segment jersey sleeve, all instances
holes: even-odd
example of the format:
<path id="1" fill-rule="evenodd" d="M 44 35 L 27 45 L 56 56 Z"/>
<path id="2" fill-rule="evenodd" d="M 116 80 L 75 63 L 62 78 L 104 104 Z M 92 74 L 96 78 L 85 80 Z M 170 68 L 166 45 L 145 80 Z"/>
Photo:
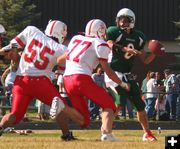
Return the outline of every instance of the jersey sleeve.
<path id="1" fill-rule="evenodd" d="M 145 35 L 145 34 L 140 31 L 137 31 L 137 33 L 140 39 L 140 46 L 139 44 L 141 50 L 142 49 L 143 49 L 146 43 L 147 39 Z"/>
<path id="2" fill-rule="evenodd" d="M 68 51 L 67 47 L 61 44 L 59 46 L 56 54 L 57 56 L 58 57 L 62 55 L 66 52 Z"/>
<path id="3" fill-rule="evenodd" d="M 99 60 L 103 60 L 107 61 L 108 60 L 108 56 L 110 52 L 110 49 L 107 43 L 105 42 L 101 42 L 103 43 L 99 43 L 96 47 L 96 54 Z"/>
<path id="4" fill-rule="evenodd" d="M 112 26 L 108 28 L 107 31 L 107 40 L 109 40 L 116 41 L 116 40 L 119 36 L 121 32 L 116 26 Z"/>
<path id="5" fill-rule="evenodd" d="M 13 39 L 12 38 L 11 43 L 18 43 L 18 45 L 20 48 L 24 48 L 27 42 L 29 37 L 31 37 L 34 33 L 35 32 L 39 30 L 40 29 L 35 28 L 37 27 L 31 26 L 27 26 L 26 28 Z"/>

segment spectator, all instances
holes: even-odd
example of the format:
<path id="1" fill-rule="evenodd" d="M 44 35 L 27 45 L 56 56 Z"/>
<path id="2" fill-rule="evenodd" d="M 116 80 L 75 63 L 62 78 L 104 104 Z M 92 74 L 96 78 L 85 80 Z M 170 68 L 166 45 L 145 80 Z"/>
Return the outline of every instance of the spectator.
<path id="1" fill-rule="evenodd" d="M 129 119 L 134 119 L 133 106 L 129 99 L 128 100 L 127 98 L 126 103 L 123 107 L 122 105 L 122 109 L 121 112 L 122 110 L 122 115 L 121 115 L 125 120 L 126 118 L 126 110 L 128 113 Z"/>
<path id="2" fill-rule="evenodd" d="M 176 121 L 180 121 L 180 74 L 178 74 L 177 76 L 176 74 L 177 81 L 178 79 L 179 88 L 177 101 L 176 108 Z"/>
<path id="3" fill-rule="evenodd" d="M 52 82 L 57 90 L 59 91 L 59 85 L 57 83 L 59 75 L 61 74 L 59 70 L 55 70 L 54 75 L 53 79 L 52 77 Z"/>
<path id="4" fill-rule="evenodd" d="M 72 107 L 72 104 L 66 92 L 64 85 L 64 78 L 63 80 L 64 68 L 66 67 L 59 67 L 59 72 L 58 70 L 59 74 L 57 82 L 57 84 L 59 88 L 59 92 L 61 96 L 65 99 L 66 99 L 66 100 L 68 104 L 68 105 Z"/>
<path id="5" fill-rule="evenodd" d="M 38 115 L 40 120 L 48 120 L 49 118 L 50 106 L 44 103 L 39 100 L 37 100 L 38 111 Z"/>
<path id="6" fill-rule="evenodd" d="M 96 72 L 91 75 L 93 76 L 91 76 L 95 83 L 96 83 L 101 87 L 105 88 L 104 76 L 104 72 L 102 66 L 100 65 L 96 68 Z M 100 119 L 100 107 L 92 101 L 90 100 L 89 99 L 90 112 L 90 116 L 92 120 L 96 119 Z"/>
<path id="7" fill-rule="evenodd" d="M 146 94 L 147 90 L 147 83 L 150 78 L 150 73 L 153 71 L 148 71 L 146 75 L 146 77 L 142 82 L 141 89 L 142 95 L 142 99 L 145 103 L 146 107 L 147 105 L 147 99 L 146 101 L 147 97 L 146 96 L 147 92 Z"/>
<path id="8" fill-rule="evenodd" d="M 7 45 L 9 41 L 8 40 L 6 36 L 6 31 L 3 25 L 0 24 L 0 48 L 1 48 L 6 45 Z"/>
<path id="9" fill-rule="evenodd" d="M 158 118 L 157 120 L 164 121 L 170 120 L 169 119 L 169 117 L 167 111 L 165 109 L 165 96 L 159 96 L 161 97 L 157 99 L 159 100 L 156 100 L 155 106 L 155 110 L 157 114 Z"/>
<path id="10" fill-rule="evenodd" d="M 158 90 L 157 82 L 155 78 L 155 73 L 153 72 L 150 73 L 150 78 L 147 83 L 146 85 L 147 87 L 147 95 L 146 93 L 147 100 L 147 104 L 146 111 L 149 119 L 155 119 L 155 103 L 158 96 L 159 88 Z"/>
<path id="11" fill-rule="evenodd" d="M 175 75 L 175 73 L 174 75 L 170 69 L 165 69 L 164 72 L 165 78 L 164 83 L 166 94 L 166 102 L 165 107 L 166 105 L 166 111 L 168 112 L 169 116 L 169 117 L 171 120 L 175 120 L 176 118 L 176 105 L 178 97 L 178 93 L 179 87 L 178 81 Z"/>
<path id="12" fill-rule="evenodd" d="M 11 59 L 11 63 L 10 66 L 6 69 L 2 75 L 1 80 L 2 83 L 5 88 L 5 94 L 8 100 L 6 104 L 9 106 L 10 106 L 12 101 L 11 102 L 12 94 L 12 90 L 15 78 L 16 78 L 16 73 L 18 66 L 19 65 L 15 64 Z"/>

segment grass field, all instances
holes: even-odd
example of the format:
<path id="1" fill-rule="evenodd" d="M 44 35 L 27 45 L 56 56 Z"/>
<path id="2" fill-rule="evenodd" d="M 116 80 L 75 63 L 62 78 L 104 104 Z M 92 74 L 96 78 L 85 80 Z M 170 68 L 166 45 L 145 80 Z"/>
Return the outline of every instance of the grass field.
<path id="1" fill-rule="evenodd" d="M 60 140 L 59 136 L 59 131 L 57 130 L 34 130 L 32 134 L 25 135 L 13 134 L 5 134 L 1 137 L 0 138 L 0 149 L 161 149 L 165 148 L 165 135 L 176 134 L 180 133 L 180 130 L 162 130 L 161 134 L 157 134 L 157 132 L 155 131 L 152 132 L 157 136 L 158 141 L 156 142 L 142 142 L 141 140 L 142 134 L 142 130 L 114 130 L 113 134 L 121 141 L 117 142 L 103 142 L 99 141 L 100 135 L 100 134 L 99 130 L 74 130 L 74 135 L 80 140 L 76 141 L 66 142 Z"/>

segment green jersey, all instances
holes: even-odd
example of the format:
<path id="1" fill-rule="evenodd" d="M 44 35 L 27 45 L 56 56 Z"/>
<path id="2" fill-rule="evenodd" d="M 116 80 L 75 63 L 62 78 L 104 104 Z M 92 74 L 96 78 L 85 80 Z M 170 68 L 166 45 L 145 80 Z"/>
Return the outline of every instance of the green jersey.
<path id="1" fill-rule="evenodd" d="M 146 41 L 146 39 L 145 35 L 141 32 L 133 29 L 130 34 L 127 33 L 123 30 L 118 27 L 114 26 L 110 27 L 109 27 L 107 31 L 107 39 L 110 40 L 111 40 L 123 47 L 128 47 L 133 48 L 137 50 L 139 50 L 143 49 Z M 124 52 L 120 49 L 113 47 L 112 52 L 112 56 L 110 59 L 110 66 L 114 71 L 123 72 L 121 73 L 131 72 L 132 66 L 133 68 L 135 56 L 129 55 L 129 54 Z"/>

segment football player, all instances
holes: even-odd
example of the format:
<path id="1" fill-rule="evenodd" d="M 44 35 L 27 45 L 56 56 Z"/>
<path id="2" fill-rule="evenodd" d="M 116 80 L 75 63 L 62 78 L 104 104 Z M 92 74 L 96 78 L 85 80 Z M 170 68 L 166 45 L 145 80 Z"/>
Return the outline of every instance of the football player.
<path id="1" fill-rule="evenodd" d="M 91 100 L 98 105 L 103 109 L 102 116 L 102 120 L 101 133 L 102 131 L 101 141 L 118 141 L 112 134 L 112 125 L 114 117 L 114 113 L 116 109 L 115 105 L 111 96 L 107 93 L 105 89 L 99 86 L 95 83 L 91 77 L 93 71 L 97 66 L 100 63 L 103 69 L 111 79 L 121 86 L 127 90 L 129 90 L 129 85 L 126 83 L 121 81 L 115 73 L 109 66 L 107 62 L 110 50 L 106 42 L 104 41 L 106 36 L 106 27 L 105 23 L 101 20 L 97 19 L 93 19 L 88 22 L 86 26 L 85 32 L 85 36 L 81 35 L 75 35 L 71 40 L 68 46 L 68 53 L 66 59 L 66 67 L 64 75 L 64 84 L 65 88 L 74 108 L 78 110 L 82 114 L 84 118 L 84 124 L 89 125 L 90 121 L 90 114 L 87 103 L 87 99 Z"/>
<path id="2" fill-rule="evenodd" d="M 138 86 L 134 79 L 133 75 L 131 74 L 131 70 L 134 64 L 134 61 L 135 57 L 139 57 L 142 61 L 143 63 L 148 64 L 154 60 L 155 56 L 152 52 L 150 55 L 147 55 L 145 51 L 143 49 L 146 41 L 146 37 L 145 36 L 141 31 L 137 30 L 134 28 L 135 24 L 135 15 L 133 11 L 127 8 L 123 8 L 117 13 L 116 22 L 116 26 L 112 26 L 107 29 L 107 42 L 109 46 L 112 50 L 111 54 L 109 56 L 109 63 L 111 68 L 116 72 L 118 76 L 126 82 L 130 84 L 131 87 L 129 92 L 126 90 L 119 85 L 115 83 L 105 75 L 105 81 L 109 91 L 115 99 L 115 102 L 119 110 L 121 109 L 121 106 L 124 106 L 127 98 L 131 100 L 136 108 L 137 109 L 137 113 L 138 119 L 144 131 L 143 140 L 144 141 L 155 141 L 156 139 L 153 135 L 149 128 L 149 126 L 147 116 L 145 110 L 145 105 L 143 101 L 141 100 L 140 91 Z"/>
<path id="3" fill-rule="evenodd" d="M 58 20 L 54 20 L 49 22 L 45 30 L 45 34 L 37 28 L 33 26 L 28 26 L 19 34 L 15 38 L 11 40 L 10 44 L 0 49 L 0 55 L 5 55 L 10 52 L 15 48 L 22 48 L 24 49 L 21 56 L 18 69 L 16 73 L 16 78 L 14 82 L 13 91 L 13 95 L 12 108 L 11 112 L 5 115 L 2 119 L 0 125 L 0 135 L 6 127 L 12 126 L 20 122 L 24 115 L 31 101 L 35 98 L 50 106 L 57 105 L 51 112 L 54 116 L 61 127 L 64 124 L 64 128 L 67 128 L 63 122 L 64 118 L 62 113 L 64 113 L 73 120 L 83 126 L 84 122 L 82 115 L 79 112 L 72 108 L 70 108 L 62 97 L 60 97 L 59 93 L 51 82 L 50 77 L 52 74 L 52 68 L 58 63 L 60 63 L 60 57 L 67 51 L 67 47 L 62 44 L 67 34 L 67 28 L 66 24 Z M 73 136 L 70 131 L 68 135 Z"/>

